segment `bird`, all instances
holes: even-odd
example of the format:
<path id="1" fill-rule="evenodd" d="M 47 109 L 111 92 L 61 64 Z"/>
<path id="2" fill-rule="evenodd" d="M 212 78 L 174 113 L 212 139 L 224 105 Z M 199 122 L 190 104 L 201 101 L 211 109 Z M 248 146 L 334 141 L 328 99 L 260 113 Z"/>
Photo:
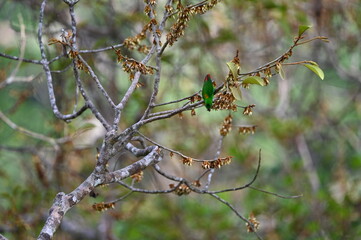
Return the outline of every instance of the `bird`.
<path id="1" fill-rule="evenodd" d="M 207 74 L 204 80 L 204 81 L 202 89 L 202 95 L 205 105 L 206 109 L 209 111 L 210 111 L 213 103 L 214 92 L 214 88 L 212 80 L 210 74 Z"/>

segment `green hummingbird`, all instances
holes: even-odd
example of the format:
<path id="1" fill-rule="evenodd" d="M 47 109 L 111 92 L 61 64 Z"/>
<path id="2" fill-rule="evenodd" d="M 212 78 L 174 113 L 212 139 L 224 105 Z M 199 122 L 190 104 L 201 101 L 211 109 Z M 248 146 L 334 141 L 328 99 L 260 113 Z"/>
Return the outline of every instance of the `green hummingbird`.
<path id="1" fill-rule="evenodd" d="M 202 96 L 205 103 L 205 107 L 206 107 L 208 111 L 210 111 L 212 106 L 214 94 L 214 88 L 212 80 L 210 74 L 207 74 L 204 80 L 202 91 Z"/>

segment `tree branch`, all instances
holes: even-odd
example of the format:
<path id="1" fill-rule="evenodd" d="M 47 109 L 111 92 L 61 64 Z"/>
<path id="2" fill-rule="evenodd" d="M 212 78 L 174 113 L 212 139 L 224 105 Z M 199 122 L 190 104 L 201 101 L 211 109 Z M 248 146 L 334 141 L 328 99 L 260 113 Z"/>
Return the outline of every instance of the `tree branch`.
<path id="1" fill-rule="evenodd" d="M 71 208 L 77 204 L 96 187 L 100 185 L 105 184 L 119 182 L 123 180 L 153 164 L 157 163 L 162 160 L 162 155 L 160 150 L 158 147 L 154 146 L 152 151 L 146 156 L 142 159 L 126 167 L 103 175 L 99 175 L 94 172 L 79 186 L 75 190 L 68 194 L 62 192 L 58 193 L 55 199 L 53 204 L 49 211 L 49 215 L 44 226 L 39 235 L 38 240 L 48 240 L 52 238 L 55 232 L 60 225 L 64 216 Z"/>
<path id="2" fill-rule="evenodd" d="M 51 106 L 54 113 L 57 118 L 67 121 L 75 118 L 82 114 L 88 107 L 87 104 L 78 111 L 72 114 L 63 115 L 59 110 L 57 106 L 56 99 L 54 91 L 54 89 L 52 81 L 53 81 L 50 68 L 49 65 L 49 61 L 48 61 L 46 56 L 44 44 L 42 40 L 43 33 L 43 29 L 44 13 L 47 0 L 43 0 L 40 10 L 38 26 L 38 40 L 41 56 L 41 63 L 43 66 L 47 81 L 48 91 Z"/>
<path id="3" fill-rule="evenodd" d="M 217 195 L 212 193 L 209 193 L 209 195 L 215 198 L 222 203 L 228 207 L 240 218 L 250 226 L 253 231 L 253 232 L 257 237 L 258 239 L 262 239 L 260 235 L 257 233 L 255 228 L 253 224 L 249 221 L 236 210 L 234 206 L 233 206 L 228 202 Z"/>
<path id="4" fill-rule="evenodd" d="M 261 163 L 261 150 L 259 150 L 259 156 L 257 169 L 255 174 L 252 180 L 248 183 L 240 187 L 225 189 L 217 191 L 207 191 L 207 193 L 214 194 L 226 192 L 232 191 L 236 191 L 247 188 L 248 187 L 252 185 L 257 178 L 260 169 Z"/>
<path id="5" fill-rule="evenodd" d="M 6 238 L 1 234 L 0 235 L 0 240 L 9 240 Z"/>
<path id="6" fill-rule="evenodd" d="M 162 154 L 161 149 L 156 146 L 153 146 L 153 148 L 151 152 L 142 159 L 126 167 L 119 170 L 117 170 L 113 172 L 105 173 L 104 179 L 104 184 L 113 183 L 119 182 L 120 181 L 142 170 L 151 165 L 153 165 L 159 163 L 162 159 Z"/>

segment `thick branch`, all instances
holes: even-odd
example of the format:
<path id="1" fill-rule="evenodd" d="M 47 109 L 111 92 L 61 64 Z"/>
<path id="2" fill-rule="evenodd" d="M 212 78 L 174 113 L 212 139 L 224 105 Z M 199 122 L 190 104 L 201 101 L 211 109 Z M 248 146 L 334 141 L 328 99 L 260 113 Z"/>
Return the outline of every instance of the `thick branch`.
<path id="1" fill-rule="evenodd" d="M 49 215 L 44 226 L 39 235 L 38 240 L 47 240 L 52 239 L 55 232 L 60 225 L 65 214 L 74 206 L 82 200 L 85 196 L 91 192 L 95 185 L 95 174 L 91 174 L 85 181 L 72 192 L 68 194 L 61 192 L 57 194 L 54 201 L 52 206 L 49 211 Z"/>
<path id="2" fill-rule="evenodd" d="M 156 146 L 153 146 L 153 150 L 147 155 L 142 159 L 122 169 L 114 171 L 115 172 L 106 173 L 105 176 L 105 184 L 119 182 L 124 179 L 142 170 L 151 165 L 153 165 L 159 163 L 162 159 L 162 154 L 161 149 Z"/>
<path id="3" fill-rule="evenodd" d="M 58 193 L 51 208 L 50 207 L 49 215 L 43 228 L 40 233 L 38 240 L 47 240 L 52 239 L 55 232 L 60 225 L 64 216 L 71 208 L 77 204 L 96 187 L 102 184 L 112 183 L 121 181 L 142 170 L 151 165 L 158 163 L 162 159 L 162 155 L 160 150 L 158 147 L 154 146 L 151 152 L 146 156 L 142 159 L 126 167 L 113 172 L 107 173 L 104 175 L 98 175 L 93 173 L 78 187 L 72 192 L 68 194 L 62 192 Z"/>
<path id="4" fill-rule="evenodd" d="M 154 149 L 154 146 L 150 146 L 146 148 L 142 149 L 136 148 L 133 144 L 129 143 L 128 142 L 125 146 L 126 149 L 133 154 L 138 157 L 147 155 L 148 154 Z"/>

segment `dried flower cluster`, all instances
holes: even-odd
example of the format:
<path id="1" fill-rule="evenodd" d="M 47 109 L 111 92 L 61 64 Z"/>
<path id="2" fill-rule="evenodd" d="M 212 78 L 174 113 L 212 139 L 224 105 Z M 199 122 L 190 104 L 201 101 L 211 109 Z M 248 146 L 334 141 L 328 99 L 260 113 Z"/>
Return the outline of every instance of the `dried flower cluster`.
<path id="1" fill-rule="evenodd" d="M 76 51 L 70 50 L 68 54 L 69 58 L 73 59 L 77 58 L 79 53 L 77 52 L 79 51 Z"/>
<path id="2" fill-rule="evenodd" d="M 144 10 L 145 14 L 148 16 L 150 16 L 150 12 L 152 12 L 155 17 L 156 13 L 157 12 L 155 12 L 153 7 L 156 5 L 156 0 L 144 0 L 144 1 L 146 4 Z"/>
<path id="3" fill-rule="evenodd" d="M 253 229 L 248 222 L 247 224 L 246 222 L 247 229 L 247 232 L 254 232 L 258 230 L 260 223 L 255 217 L 253 213 L 251 213 L 249 219 L 248 218 L 249 222 L 253 225 Z"/>
<path id="4" fill-rule="evenodd" d="M 70 31 L 63 31 L 63 32 L 61 35 L 62 40 L 59 40 L 55 38 L 51 38 L 48 42 L 48 45 L 56 44 L 60 44 L 63 48 L 64 53 L 65 55 L 67 54 L 69 58 L 74 59 L 76 59 L 75 63 L 77 68 L 80 70 L 84 70 L 87 73 L 89 73 L 89 70 L 87 66 L 80 60 L 78 56 L 80 52 L 72 50 L 72 39 L 71 41 L 72 36 L 72 32 Z M 68 54 L 67 52 L 66 54 L 66 49 L 67 45 L 71 49 Z"/>
<path id="5" fill-rule="evenodd" d="M 140 171 L 136 173 L 130 176 L 130 177 L 136 181 L 136 182 L 140 182 L 143 178 L 143 171 Z"/>
<path id="6" fill-rule="evenodd" d="M 229 62 L 228 61 L 227 65 L 229 69 L 229 72 L 226 78 L 225 83 L 225 88 L 228 93 L 231 93 L 234 99 L 241 100 L 242 96 L 241 97 L 242 93 L 241 93 L 239 88 L 240 86 L 240 82 L 239 84 L 238 79 L 240 72 L 240 60 L 238 56 L 239 55 L 239 51 L 237 50 L 235 57 Z"/>
<path id="7" fill-rule="evenodd" d="M 192 185 L 196 187 L 201 187 L 201 184 L 199 180 L 196 180 L 192 182 Z"/>
<path id="8" fill-rule="evenodd" d="M 202 164 L 202 168 L 204 169 L 219 168 L 223 166 L 224 165 L 230 164 L 231 160 L 232 160 L 232 156 L 227 156 L 229 157 L 219 158 L 217 160 L 211 161 L 203 161 Z"/>
<path id="9" fill-rule="evenodd" d="M 265 85 L 267 86 L 270 82 L 269 78 L 268 77 L 264 77 L 262 78 L 263 80 Z"/>
<path id="10" fill-rule="evenodd" d="M 216 98 L 212 107 L 213 109 L 218 110 L 228 110 L 237 111 L 237 107 L 235 103 L 234 104 L 235 98 L 231 92 L 227 90 L 216 95 Z"/>
<path id="11" fill-rule="evenodd" d="M 178 186 L 177 187 L 174 192 L 175 194 L 179 196 L 184 195 L 188 195 L 191 191 L 191 189 L 185 184 L 183 183 Z M 170 188 L 174 188 L 175 187 L 174 184 L 170 184 L 169 186 Z"/>
<path id="12" fill-rule="evenodd" d="M 51 38 L 50 40 L 49 38 L 48 45 L 59 44 L 65 46 L 68 44 L 64 42 L 55 38 Z"/>
<path id="13" fill-rule="evenodd" d="M 154 72 L 153 68 L 147 66 L 142 63 L 139 62 L 133 59 L 126 59 L 123 63 L 123 69 L 125 72 L 132 73 L 139 71 L 140 72 L 144 75 L 151 74 L 155 73 Z"/>
<path id="14" fill-rule="evenodd" d="M 246 115 L 252 115 L 252 108 L 256 107 L 255 106 L 254 104 L 252 105 L 251 105 L 244 107 L 244 109 L 243 114 Z"/>
<path id="15" fill-rule="evenodd" d="M 182 157 L 182 162 L 184 165 L 191 166 L 193 162 L 193 159 L 189 157 Z"/>
<path id="16" fill-rule="evenodd" d="M 193 12 L 197 14 L 203 14 L 213 8 L 216 4 L 220 2 L 220 0 L 211 0 L 211 1 L 205 4 L 203 4 L 195 5 L 191 7 L 192 11 Z"/>
<path id="17" fill-rule="evenodd" d="M 131 79 L 135 72 L 141 72 L 143 75 L 152 74 L 154 73 L 154 69 L 151 67 L 147 66 L 144 64 L 135 60 L 122 55 L 119 50 L 114 49 L 118 57 L 117 60 L 118 62 L 122 62 L 123 70 L 131 75 Z"/>
<path id="18" fill-rule="evenodd" d="M 178 114 L 179 119 L 183 119 L 183 114 L 184 113 L 180 112 Z"/>
<path id="19" fill-rule="evenodd" d="M 113 209 L 115 208 L 115 204 L 114 202 L 108 203 L 100 202 L 102 203 L 96 203 L 92 205 L 92 208 L 96 211 L 105 211 L 111 208 Z"/>
<path id="20" fill-rule="evenodd" d="M 197 94 L 198 95 L 194 95 L 189 98 L 190 102 L 193 103 L 197 101 L 201 101 L 202 99 L 202 97 L 201 96 Z"/>
<path id="21" fill-rule="evenodd" d="M 191 12 L 189 8 L 186 8 L 184 9 L 178 13 L 178 18 L 176 23 L 171 27 L 170 31 L 167 35 L 166 38 L 170 45 L 173 45 L 175 41 L 176 42 L 178 38 L 184 35 L 184 29 L 186 28 L 187 24 L 190 19 Z"/>
<path id="22" fill-rule="evenodd" d="M 156 0 L 144 0 L 144 1 L 146 4 L 155 5 L 156 4 Z"/>
<path id="23" fill-rule="evenodd" d="M 228 115 L 224 120 L 222 126 L 220 130 L 220 134 L 223 136 L 225 136 L 230 132 L 232 125 L 232 120 L 233 120 L 231 115 Z"/>
<path id="24" fill-rule="evenodd" d="M 86 72 L 87 73 L 89 73 L 89 70 L 87 66 L 78 58 L 77 57 L 76 63 L 76 67 L 80 70 L 82 70 Z"/>
<path id="25" fill-rule="evenodd" d="M 169 16 L 173 14 L 173 10 L 174 10 L 172 6 L 173 5 L 167 5 L 166 4 L 165 9 L 168 15 Z"/>
<path id="26" fill-rule="evenodd" d="M 244 134 L 250 134 L 248 133 L 254 134 L 256 129 L 256 126 L 241 126 L 243 127 L 239 127 L 238 132 Z"/>
<path id="27" fill-rule="evenodd" d="M 184 31 L 191 17 L 192 16 L 198 14 L 203 14 L 207 11 L 214 7 L 220 0 L 212 0 L 211 2 L 197 5 L 198 4 L 187 7 L 183 7 L 180 0 L 178 3 L 177 8 L 178 12 L 179 10 L 177 21 L 172 26 L 169 33 L 167 34 L 166 38 L 170 45 L 173 45 L 178 39 L 180 37 L 184 35 Z"/>
<path id="28" fill-rule="evenodd" d="M 149 53 L 149 47 L 145 45 L 141 45 L 140 42 L 146 38 L 146 35 L 147 31 L 151 31 L 152 25 L 156 25 L 158 24 L 156 20 L 157 19 L 151 19 L 150 22 L 145 25 L 140 33 L 133 37 L 129 37 L 124 40 L 124 46 L 129 49 L 132 50 L 136 49 L 138 51 L 146 54 Z M 149 10 L 150 12 L 150 7 Z"/>
<path id="29" fill-rule="evenodd" d="M 59 44 L 63 46 L 68 46 L 72 44 L 71 37 L 72 39 L 72 33 L 69 29 L 68 31 L 63 30 L 62 34 L 60 35 L 62 40 L 57 40 L 59 39 L 53 38 L 49 39 L 48 44 L 49 45 L 55 44 Z"/>
<path id="30" fill-rule="evenodd" d="M 236 52 L 236 54 L 234 58 L 233 58 L 231 62 L 233 62 L 237 67 L 238 65 L 238 69 L 236 70 L 239 70 L 240 66 L 239 51 L 238 49 Z"/>

